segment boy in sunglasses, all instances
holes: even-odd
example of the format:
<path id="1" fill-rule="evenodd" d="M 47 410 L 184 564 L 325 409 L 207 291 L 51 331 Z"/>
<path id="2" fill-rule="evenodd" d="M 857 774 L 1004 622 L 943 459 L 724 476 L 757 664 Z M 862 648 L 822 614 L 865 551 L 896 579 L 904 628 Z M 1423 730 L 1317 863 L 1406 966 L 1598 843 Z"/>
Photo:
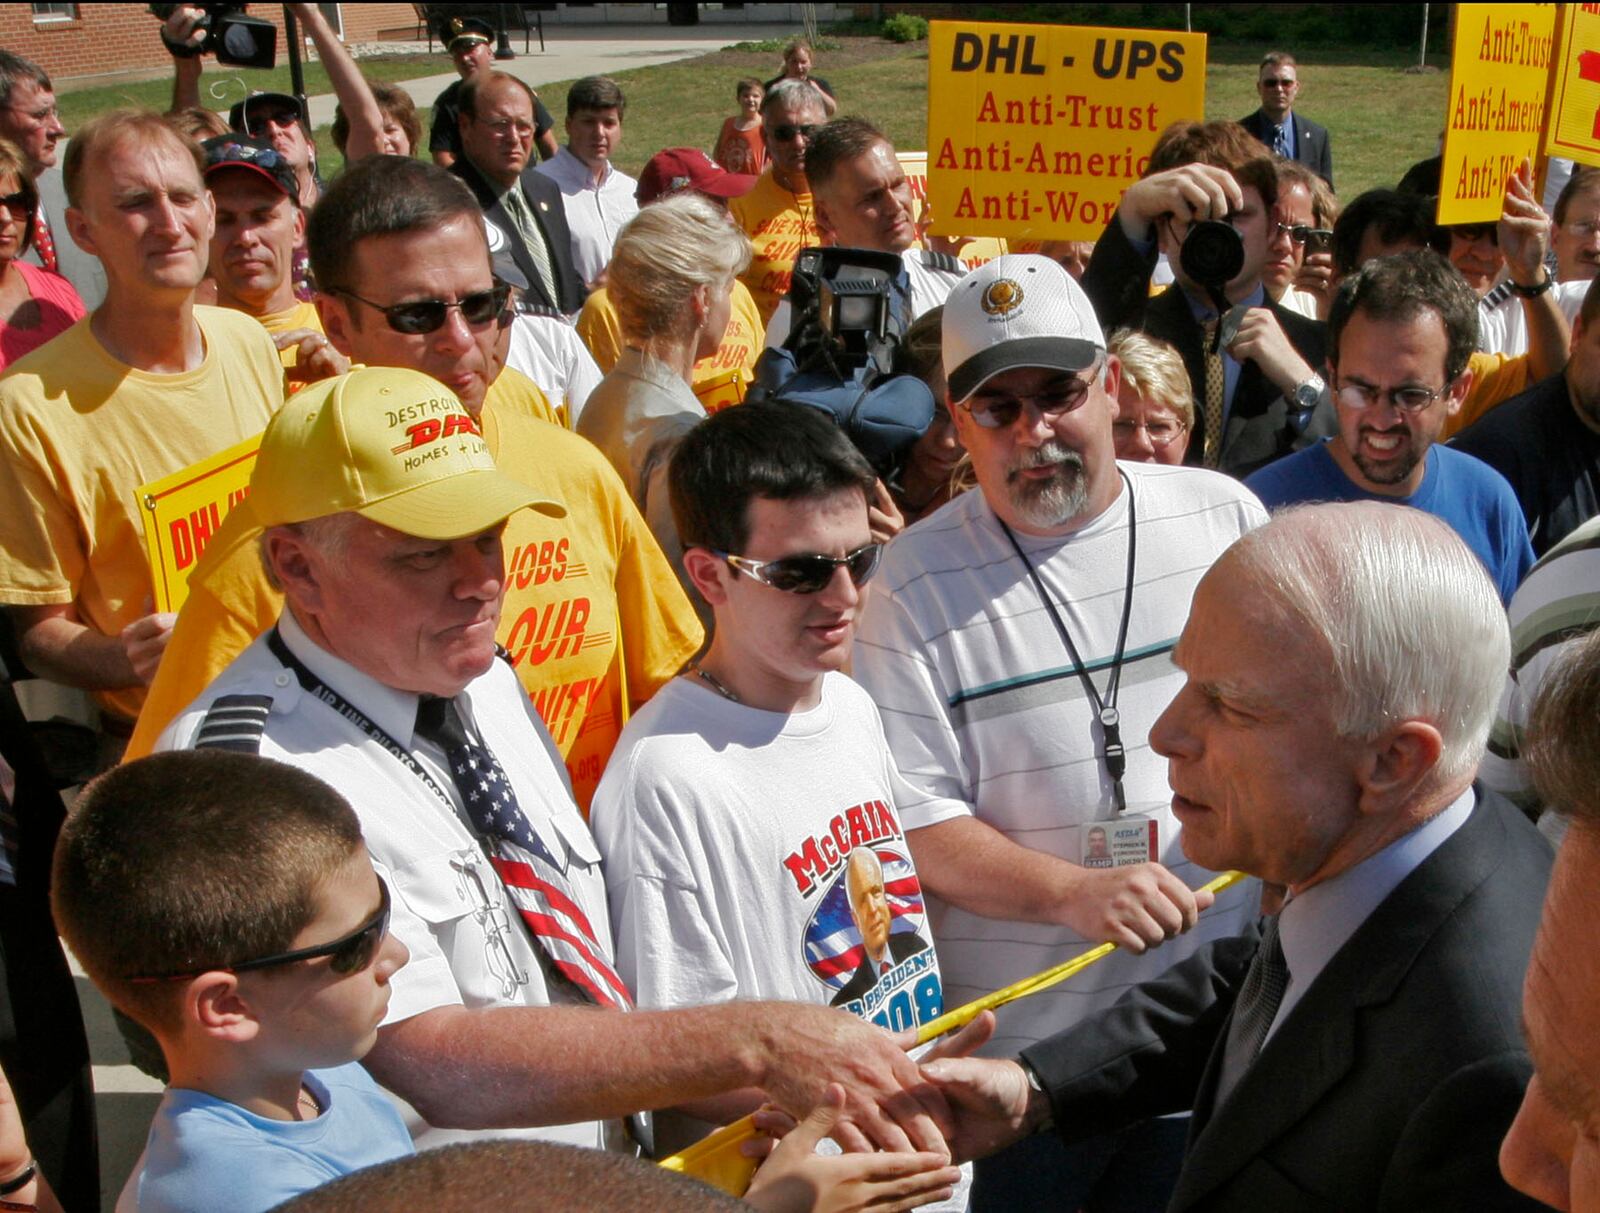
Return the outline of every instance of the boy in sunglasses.
<path id="1" fill-rule="evenodd" d="M 906 794 L 871 699 L 844 674 L 867 584 L 880 562 L 867 517 L 875 473 L 837 427 L 814 410 L 779 403 L 725 410 L 688 432 L 674 452 L 668 483 L 687 574 L 712 608 L 716 622 L 710 648 L 628 722 L 596 794 L 590 821 L 604 858 L 619 968 L 642 1006 L 673 1007 L 740 999 L 779 999 L 833 1006 L 892 1030 L 917 1027 L 944 1010 L 942 980 L 916 870 L 896 808 Z M 657 1135 L 675 1131 L 670 1117 L 661 1117 Z"/>
<path id="2" fill-rule="evenodd" d="M 112 1005 L 150 1029 L 161 1044 L 171 1078 L 123 1202 L 151 1211 L 263 1210 L 346 1173 L 413 1152 L 399 1114 L 357 1061 L 372 1047 L 390 1000 L 390 977 L 407 962 L 407 949 L 388 932 L 390 896 L 369 860 L 356 814 L 336 791 L 310 774 L 254 755 L 211 750 L 160 755 L 119 768 L 93 784 L 63 828 L 54 866 L 53 901 L 57 928 Z"/>

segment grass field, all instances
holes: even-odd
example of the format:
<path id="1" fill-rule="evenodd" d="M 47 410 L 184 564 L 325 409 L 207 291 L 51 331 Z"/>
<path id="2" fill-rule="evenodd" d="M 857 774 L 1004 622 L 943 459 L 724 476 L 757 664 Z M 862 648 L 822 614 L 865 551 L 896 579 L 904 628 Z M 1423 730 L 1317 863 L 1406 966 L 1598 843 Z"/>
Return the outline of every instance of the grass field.
<path id="1" fill-rule="evenodd" d="M 1392 185 L 1409 165 L 1436 152 L 1447 100 L 1447 72 L 1406 73 L 1403 69 L 1415 59 L 1414 49 L 1381 52 L 1332 48 L 1304 55 L 1301 64 L 1301 112 L 1331 129 L 1338 191 L 1346 199 L 1372 186 Z M 734 111 L 734 84 L 741 76 L 768 76 L 775 65 L 772 51 L 726 50 L 669 65 L 616 72 L 629 98 L 625 142 L 615 160 L 623 170 L 635 175 L 654 150 L 672 146 L 710 147 L 724 118 Z M 926 43 L 898 45 L 875 38 L 847 37 L 819 56 L 818 69 L 841 97 L 843 112 L 865 115 L 878 123 L 900 149 L 926 148 Z M 1267 45 L 1212 42 L 1207 77 L 1207 118 L 1238 118 L 1256 108 L 1256 66 Z M 163 80 L 61 95 L 61 107 L 69 129 L 100 110 L 123 103 L 166 107 L 171 82 Z M 211 103 L 222 110 L 243 94 L 236 79 L 254 88 L 287 89 L 287 68 L 268 73 L 208 70 L 205 83 L 223 90 Z M 450 71 L 445 56 L 362 60 L 362 69 L 376 79 L 403 80 Z M 541 86 L 540 92 L 559 119 L 569 80 Z M 340 162 L 325 128 L 318 133 L 325 177 L 338 170 Z M 328 90 L 320 65 L 307 65 L 307 86 L 312 95 Z M 430 115 L 423 111 L 424 132 Z"/>
<path id="2" fill-rule="evenodd" d="M 173 83 L 169 75 L 159 79 L 71 91 L 64 89 L 57 96 L 63 122 L 70 132 L 94 115 L 119 106 L 147 107 L 165 111 L 170 104 Z M 201 83 L 202 101 L 210 107 L 225 112 L 233 103 L 256 91 L 290 92 L 290 72 L 285 64 L 269 71 L 219 67 L 208 59 Z M 443 54 L 370 58 L 360 60 L 361 68 L 371 79 L 389 81 L 407 80 L 454 71 L 449 58 Z M 326 73 L 319 62 L 305 64 L 304 76 L 308 97 L 331 92 Z M 331 140 L 322 141 L 331 151 Z"/>

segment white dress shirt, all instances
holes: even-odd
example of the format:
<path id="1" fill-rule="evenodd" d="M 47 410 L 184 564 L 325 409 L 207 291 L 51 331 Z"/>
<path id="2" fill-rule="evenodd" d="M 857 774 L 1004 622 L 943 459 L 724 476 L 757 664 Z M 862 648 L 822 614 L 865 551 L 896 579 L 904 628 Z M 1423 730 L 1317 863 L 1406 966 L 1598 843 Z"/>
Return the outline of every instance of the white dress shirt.
<path id="1" fill-rule="evenodd" d="M 561 190 L 571 239 L 572 260 L 577 271 L 586 284 L 595 282 L 609 262 L 617 233 L 639 210 L 635 195 L 638 181 L 607 163 L 598 186 L 590 168 L 564 145 L 553 158 L 539 165 L 537 171 L 553 180 Z"/>

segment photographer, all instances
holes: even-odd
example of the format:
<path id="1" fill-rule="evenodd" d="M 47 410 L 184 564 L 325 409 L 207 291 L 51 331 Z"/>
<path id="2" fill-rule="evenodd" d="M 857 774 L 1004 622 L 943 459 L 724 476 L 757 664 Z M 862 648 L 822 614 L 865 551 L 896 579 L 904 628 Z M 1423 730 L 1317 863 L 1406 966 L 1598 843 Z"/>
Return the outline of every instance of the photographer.
<path id="1" fill-rule="evenodd" d="M 1291 313 L 1269 299 L 1261 281 L 1274 231 L 1271 213 L 1279 192 L 1276 172 L 1263 147 L 1232 122 L 1174 125 L 1159 139 L 1146 176 L 1130 188 L 1095 249 L 1082 283 L 1104 328 L 1131 327 L 1168 341 L 1182 353 L 1199 408 L 1187 460 L 1241 476 L 1334 431 L 1337 425 L 1325 384 L 1314 369 L 1323 364 L 1327 337 L 1323 324 Z M 1220 281 L 1202 282 L 1185 266 L 1207 260 L 1184 248 L 1192 229 L 1233 248 L 1210 249 L 1217 266 L 1233 270 Z M 1176 276 L 1175 284 L 1152 299 L 1148 286 L 1158 253 L 1166 253 Z M 1223 223 L 1238 235 L 1230 241 Z"/>
<path id="2" fill-rule="evenodd" d="M 303 33 L 311 39 L 350 127 L 344 150 L 347 162 L 384 151 L 384 116 L 369 85 L 316 5 L 309 3 L 287 4 Z M 298 99 L 286 94 L 258 93 L 232 106 L 229 124 L 240 133 L 268 141 L 294 167 L 299 186 L 297 202 L 305 210 L 314 205 L 322 188 L 316 169 L 316 144 Z M 161 37 L 174 59 L 173 114 L 201 104 L 200 87 L 204 54 L 212 50 L 212 32 L 224 6 L 174 5 L 162 24 Z"/>

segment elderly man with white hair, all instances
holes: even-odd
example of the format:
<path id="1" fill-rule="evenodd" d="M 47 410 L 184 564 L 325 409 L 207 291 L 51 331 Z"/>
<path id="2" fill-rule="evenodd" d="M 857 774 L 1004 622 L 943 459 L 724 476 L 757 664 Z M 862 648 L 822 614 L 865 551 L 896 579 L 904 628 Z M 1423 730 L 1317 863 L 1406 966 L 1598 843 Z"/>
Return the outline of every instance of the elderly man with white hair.
<path id="1" fill-rule="evenodd" d="M 1169 1209 L 1390 1210 L 1532 1207 L 1498 1177 L 1496 1155 L 1532 1069 L 1517 1028 L 1519 997 L 1552 860 L 1547 843 L 1506 800 L 1473 785 L 1509 652 L 1507 623 L 1484 569 L 1444 522 L 1418 511 L 1368 502 L 1289 509 L 1233 545 L 1202 580 L 1174 657 L 1187 682 L 1151 731 L 1152 746 L 1166 757 L 1186 854 L 1211 868 L 1240 868 L 1287 890 L 1282 910 L 1242 937 L 1220 941 L 1122 998 L 1110 1011 L 1023 1051 L 1017 1060 L 937 1062 L 929 1067 L 963 1111 L 957 1154 L 983 1153 L 1050 1126 L 1068 1139 L 1154 1113 L 1194 1110 L 1186 1161 Z"/>

